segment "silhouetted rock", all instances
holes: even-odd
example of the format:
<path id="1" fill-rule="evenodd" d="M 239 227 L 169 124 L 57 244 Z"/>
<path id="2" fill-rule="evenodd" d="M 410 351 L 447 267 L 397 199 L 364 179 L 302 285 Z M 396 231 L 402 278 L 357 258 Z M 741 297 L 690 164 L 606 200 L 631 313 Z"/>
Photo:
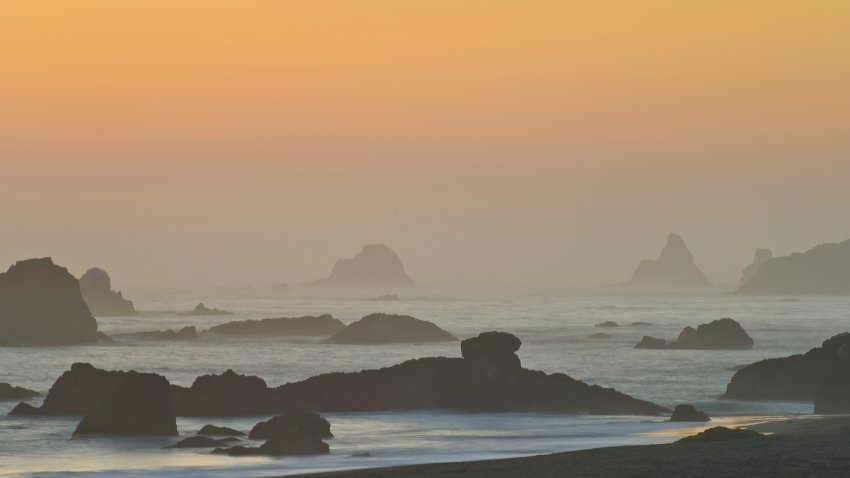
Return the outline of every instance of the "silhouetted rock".
<path id="1" fill-rule="evenodd" d="M 350 324 L 344 329 L 324 340 L 325 343 L 346 344 L 376 344 L 454 341 L 458 339 L 431 322 L 420 320 L 410 316 L 384 314 L 378 313 L 369 315 Z"/>
<path id="2" fill-rule="evenodd" d="M 0 400 L 26 400 L 41 395 L 39 392 L 21 387 L 12 385 L 7 383 L 0 383 Z"/>
<path id="3" fill-rule="evenodd" d="M 230 322 L 211 327 L 207 332 L 223 335 L 252 336 L 322 336 L 326 337 L 338 332 L 345 328 L 345 324 L 328 314 L 318 316 L 308 316 L 292 318 L 270 318 L 259 320 L 249 320 Z"/>
<path id="4" fill-rule="evenodd" d="M 698 349 L 728 350 L 752 349 L 753 341 L 740 324 L 732 319 L 724 318 L 700 325 L 695 329 L 691 327 L 685 327 L 674 342 L 668 343 L 662 339 L 645 336 L 636 348 Z"/>
<path id="5" fill-rule="evenodd" d="M 611 321 L 605 321 L 595 325 L 595 327 L 602 328 L 613 328 L 620 327 L 620 326 L 617 322 Z"/>
<path id="6" fill-rule="evenodd" d="M 674 410 L 670 420 L 672 422 L 706 422 L 711 421 L 708 415 L 703 412 L 698 410 L 692 405 L 677 405 Z"/>
<path id="7" fill-rule="evenodd" d="M 376 301 L 385 302 L 396 302 L 401 300 L 399 296 L 395 294 L 386 294 L 388 295 L 383 295 L 373 298 L 372 300 Z"/>
<path id="8" fill-rule="evenodd" d="M 133 333 L 128 335 L 142 339 L 149 340 L 191 340 L 197 338 L 197 329 L 193 326 L 182 327 L 178 332 L 170 329 L 163 331 L 149 331 Z"/>
<path id="9" fill-rule="evenodd" d="M 203 427 L 199 430 L 198 435 L 221 436 L 245 436 L 245 433 L 231 428 L 225 427 L 221 427 L 208 424 Z"/>
<path id="10" fill-rule="evenodd" d="M 293 411 L 256 424 L 249 433 L 248 438 L 257 440 L 261 439 L 266 440 L 282 434 L 297 430 L 320 438 L 333 438 L 328 421 L 317 414 L 313 412 Z"/>
<path id="11" fill-rule="evenodd" d="M 192 436 L 179 441 L 165 448 L 213 448 L 228 444 L 239 440 L 231 437 L 219 438 L 217 439 L 206 436 Z"/>
<path id="12" fill-rule="evenodd" d="M 74 435 L 87 434 L 150 435 L 177 435 L 176 417 L 168 380 L 158 374 L 129 372 L 117 389 L 91 411 L 85 415 L 74 431 Z"/>
<path id="13" fill-rule="evenodd" d="M 744 367 L 735 373 L 727 387 L 724 397 L 735 399 L 762 400 L 813 400 L 817 392 L 827 379 L 834 376 L 838 377 L 850 375 L 850 333 L 842 333 L 825 340 L 821 347 L 812 349 L 806 353 L 786 357 L 763 360 Z"/>
<path id="14" fill-rule="evenodd" d="M 19 261 L 5 273 L 0 274 L 0 345 L 58 345 L 97 342 L 97 323 L 80 293 L 79 282 L 65 268 L 55 265 L 50 258 Z"/>
<path id="15" fill-rule="evenodd" d="M 676 234 L 670 234 L 658 260 L 651 260 L 647 259 L 641 262 L 630 280 L 629 285 L 640 287 L 680 288 L 685 287 L 693 288 L 700 287 L 710 287 L 711 283 L 699 268 L 695 265 L 693 256 L 686 246 L 682 237 Z"/>
<path id="16" fill-rule="evenodd" d="M 814 414 L 846 414 L 850 413 L 850 374 L 843 372 L 838 374 L 829 376 L 822 381 L 815 391 L 814 398 Z"/>
<path id="17" fill-rule="evenodd" d="M 50 413 L 43 411 L 40 407 L 36 407 L 28 403 L 24 402 L 20 402 L 7 414 L 10 416 L 43 416 L 50 415 Z"/>
<path id="18" fill-rule="evenodd" d="M 521 343 L 520 339 L 511 334 L 503 332 L 492 331 L 482 333 L 475 337 L 461 341 L 461 348 L 462 358 L 469 360 L 495 364 L 517 370 L 521 369 L 521 363 L 519 358 L 515 353 L 521 347 Z"/>
<path id="19" fill-rule="evenodd" d="M 714 442 L 743 439 L 752 439 L 763 438 L 765 437 L 756 431 L 740 428 L 729 428 L 720 426 L 707 429 L 697 434 L 683 438 L 675 442 L 677 444 L 693 444 Z"/>
<path id="20" fill-rule="evenodd" d="M 233 312 L 212 308 L 206 307 L 203 303 L 199 303 L 192 311 L 186 312 L 181 313 L 180 315 L 189 316 L 225 316 L 234 315 Z"/>
<path id="21" fill-rule="evenodd" d="M 361 251 L 352 258 L 337 260 L 329 277 L 311 283 L 311 285 L 323 285 L 351 287 L 356 286 L 402 286 L 413 285 L 412 279 L 406 274 L 404 267 L 397 254 L 384 244 L 371 244 L 363 247 Z"/>
<path id="22" fill-rule="evenodd" d="M 850 295 L 850 239 L 839 243 L 823 244 L 803 253 L 795 253 L 788 256 L 771 258 L 759 267 L 752 277 L 734 293 L 745 295 Z"/>
<path id="23" fill-rule="evenodd" d="M 610 339 L 611 335 L 605 333 L 599 332 L 598 333 L 594 333 L 588 336 L 589 339 Z"/>
<path id="24" fill-rule="evenodd" d="M 130 372 L 120 371 L 110 371 L 98 369 L 87 363 L 74 363 L 71 368 L 60 376 L 49 390 L 41 408 L 44 413 L 60 415 L 85 415 L 91 413 L 108 397 L 113 394 Z"/>
<path id="25" fill-rule="evenodd" d="M 132 302 L 123 298 L 122 292 L 116 292 L 111 289 L 111 279 L 105 270 L 98 268 L 91 268 L 81 276 L 79 280 L 81 293 L 93 315 L 102 317 L 111 316 L 125 316 L 138 315 Z"/>
<path id="26" fill-rule="evenodd" d="M 742 276 L 737 286 L 740 287 L 747 283 L 756 273 L 764 263 L 765 263 L 773 257 L 771 249 L 756 249 L 753 260 L 742 272 Z"/>
<path id="27" fill-rule="evenodd" d="M 204 375 L 197 378 L 190 388 L 172 387 L 176 409 L 179 416 L 248 416 L 274 413 L 281 410 L 282 406 L 275 398 L 263 379 L 255 376 L 240 375 L 230 369 L 219 375 Z"/>

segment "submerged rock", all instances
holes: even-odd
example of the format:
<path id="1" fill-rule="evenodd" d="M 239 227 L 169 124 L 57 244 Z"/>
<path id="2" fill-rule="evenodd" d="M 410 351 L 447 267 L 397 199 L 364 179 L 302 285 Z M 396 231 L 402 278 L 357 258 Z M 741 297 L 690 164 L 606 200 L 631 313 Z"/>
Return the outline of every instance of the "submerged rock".
<path id="1" fill-rule="evenodd" d="M 191 340 L 196 339 L 198 335 L 196 327 L 192 326 L 182 327 L 178 332 L 170 329 L 163 331 L 152 331 L 140 332 L 129 334 L 131 336 L 147 340 Z"/>
<path id="2" fill-rule="evenodd" d="M 672 422 L 707 422 L 711 421 L 708 415 L 703 412 L 698 410 L 692 405 L 677 405 L 674 410 L 670 420 Z"/>
<path id="3" fill-rule="evenodd" d="M 822 244 L 803 253 L 796 253 L 783 257 L 774 257 L 764 262 L 758 269 L 735 293 L 743 295 L 850 295 L 850 239 L 840 243 Z"/>
<path id="4" fill-rule="evenodd" d="M 232 437 L 218 438 L 218 439 L 207 436 L 192 436 L 179 441 L 165 448 L 213 448 L 229 444 L 239 440 Z"/>
<path id="5" fill-rule="evenodd" d="M 181 313 L 180 315 L 189 316 L 225 316 L 234 315 L 233 312 L 212 308 L 209 308 L 204 305 L 204 303 L 199 303 L 192 311 L 186 312 Z"/>
<path id="6" fill-rule="evenodd" d="M 41 393 L 18 386 L 13 386 L 7 383 L 0 383 L 0 401 L 5 400 L 24 400 L 36 397 L 41 395 Z"/>
<path id="7" fill-rule="evenodd" d="M 102 317 L 111 316 L 128 316 L 137 315 L 133 302 L 125 299 L 121 292 L 113 291 L 111 287 L 111 279 L 105 270 L 98 268 L 91 268 L 79 278 L 81 294 L 88 305 L 93 315 Z"/>
<path id="8" fill-rule="evenodd" d="M 80 293 L 79 281 L 64 268 L 55 265 L 50 258 L 19 261 L 5 273 L 0 273 L 0 345 L 61 345 L 85 343 L 97 342 L 97 323 Z"/>
<path id="9" fill-rule="evenodd" d="M 611 321 L 605 321 L 595 325 L 595 327 L 602 328 L 613 328 L 620 327 L 620 326 L 617 322 Z"/>
<path id="10" fill-rule="evenodd" d="M 710 287 L 711 283 L 703 273 L 695 264 L 693 256 L 686 246 L 682 237 L 676 234 L 670 234 L 658 260 L 646 259 L 639 264 L 628 284 L 638 287 L 687 288 Z"/>
<path id="11" fill-rule="evenodd" d="M 720 426 L 707 429 L 697 434 L 683 438 L 675 442 L 677 444 L 693 444 L 745 439 L 764 438 L 764 436 L 756 431 L 740 428 L 729 428 Z"/>
<path id="12" fill-rule="evenodd" d="M 249 320 L 230 322 L 211 327 L 208 332 L 222 335 L 257 336 L 329 336 L 345 328 L 345 324 L 328 314 L 318 316 L 309 316 L 290 318 L 270 318 L 259 320 Z"/>
<path id="13" fill-rule="evenodd" d="M 591 334 L 587 337 L 590 339 L 610 339 L 612 335 L 600 332 L 596 333 Z"/>
<path id="14" fill-rule="evenodd" d="M 740 324 L 732 319 L 724 318 L 700 325 L 695 329 L 691 327 L 685 327 L 674 342 L 668 343 L 664 340 L 646 336 L 634 348 L 700 349 L 727 350 L 752 349 L 753 341 Z"/>
<path id="15" fill-rule="evenodd" d="M 75 430 L 73 435 L 90 434 L 147 435 L 177 435 L 176 416 L 170 392 L 168 379 L 156 374 L 129 372 L 115 391 L 83 417 Z"/>
<path id="16" fill-rule="evenodd" d="M 221 427 L 208 424 L 203 427 L 198 431 L 198 435 L 219 436 L 245 436 L 245 433 L 231 428 L 225 427 Z"/>
<path id="17" fill-rule="evenodd" d="M 333 438 L 328 421 L 317 414 L 313 412 L 294 411 L 274 417 L 266 421 L 258 423 L 253 427 L 248 436 L 251 439 L 269 439 L 281 434 L 296 430 L 321 438 Z"/>
<path id="18" fill-rule="evenodd" d="M 413 285 L 413 281 L 407 274 L 401 261 L 396 253 L 386 245 L 380 244 L 371 244 L 363 247 L 361 251 L 352 258 L 337 260 L 329 277 L 311 283 L 311 285 L 319 285 L 353 287 L 362 286 L 406 286 Z"/>
<path id="19" fill-rule="evenodd" d="M 409 316 L 384 314 L 379 313 L 370 315 L 350 324 L 344 329 L 324 340 L 324 343 L 347 344 L 374 344 L 455 341 L 459 339 L 439 328 L 436 324 Z"/>

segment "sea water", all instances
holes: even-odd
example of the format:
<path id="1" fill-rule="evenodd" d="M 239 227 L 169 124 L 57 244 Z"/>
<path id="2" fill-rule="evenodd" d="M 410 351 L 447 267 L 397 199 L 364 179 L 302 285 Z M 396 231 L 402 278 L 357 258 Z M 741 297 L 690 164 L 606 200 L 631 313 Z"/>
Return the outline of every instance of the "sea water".
<path id="1" fill-rule="evenodd" d="M 179 292 L 127 291 L 142 314 L 134 317 L 98 318 L 99 329 L 117 339 L 117 344 L 58 347 L 0 347 L 0 380 L 46 393 L 56 378 L 74 362 L 88 362 L 100 368 L 155 372 L 180 385 L 189 386 L 196 376 L 232 369 L 240 373 L 261 376 L 271 387 L 322 373 L 389 366 L 415 357 L 460 355 L 459 343 L 365 346 L 320 344 L 315 338 L 282 337 L 240 338 L 204 336 L 191 342 L 140 341 L 121 334 L 194 325 L 200 330 L 236 319 L 329 314 L 347 323 L 374 312 L 408 314 L 434 323 L 463 339 L 491 329 L 511 332 L 523 340 L 519 356 L 524 367 L 568 375 L 666 406 L 690 402 L 726 424 L 743 417 L 812 413 L 810 402 L 750 402 L 719 399 L 736 367 L 762 359 L 804 352 L 831 336 L 850 329 L 850 297 L 739 297 L 720 289 L 700 292 L 651 293 L 611 289 L 510 291 L 486 289 L 458 293 L 459 288 L 421 287 L 398 291 L 400 302 L 378 302 L 366 291 L 331 293 L 308 289 L 285 292 L 254 290 L 186 290 Z M 522 456 L 604 446 L 667 442 L 699 429 L 665 422 L 663 417 L 624 417 L 521 413 L 476 414 L 433 411 L 322 414 L 330 421 L 335 438 L 329 440 L 330 456 L 282 458 L 218 456 L 203 449 L 163 449 L 177 438 L 70 437 L 80 417 L 5 417 L 16 402 L 0 402 L 0 476 L 270 476 L 339 469 Z M 683 327 L 697 325 L 728 316 L 740 322 L 756 342 L 752 351 L 640 350 L 633 347 L 645 335 L 674 339 Z M 265 417 L 177 419 L 181 436 L 189 436 L 208 423 L 246 430 Z M 189 317 L 176 313 L 192 309 L 198 302 L 235 312 L 235 316 Z M 602 321 L 617 321 L 619 328 L 595 328 Z M 592 339 L 587 336 L 600 331 L 611 335 L 610 339 Z M 630 325 L 642 321 L 653 325 Z"/>

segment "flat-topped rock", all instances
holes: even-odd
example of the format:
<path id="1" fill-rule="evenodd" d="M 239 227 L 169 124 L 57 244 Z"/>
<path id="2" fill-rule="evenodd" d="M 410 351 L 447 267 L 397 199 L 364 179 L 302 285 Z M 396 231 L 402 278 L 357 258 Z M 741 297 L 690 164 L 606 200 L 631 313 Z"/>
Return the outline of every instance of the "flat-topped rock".
<path id="1" fill-rule="evenodd" d="M 88 305 L 93 315 L 101 317 L 114 316 L 127 316 L 138 315 L 132 301 L 125 299 L 120 291 L 113 291 L 111 287 L 111 279 L 107 272 L 99 268 L 91 268 L 79 278 L 81 294 Z"/>
<path id="2" fill-rule="evenodd" d="M 839 243 L 823 244 L 802 253 L 795 253 L 788 256 L 771 258 L 765 261 L 735 293 L 743 295 L 850 295 L 850 239 Z"/>
<path id="3" fill-rule="evenodd" d="M 665 348 L 670 349 L 693 349 L 730 350 L 751 349 L 754 342 L 739 323 L 729 318 L 724 318 L 700 325 L 695 329 L 691 327 L 685 327 L 674 342 L 668 343 L 663 339 L 646 336 L 634 347 L 641 349 Z"/>
<path id="4" fill-rule="evenodd" d="M 367 344 L 372 345 L 394 343 L 412 343 L 454 341 L 459 340 L 433 323 L 415 318 L 410 316 L 383 314 L 378 313 L 369 315 L 350 324 L 344 329 L 324 340 L 325 343 L 344 344 Z"/>
<path id="5" fill-rule="evenodd" d="M 234 315 L 233 312 L 212 308 L 207 307 L 204 303 L 199 303 L 192 311 L 186 312 L 181 313 L 180 315 L 189 316 L 225 316 Z"/>
<path id="6" fill-rule="evenodd" d="M 346 324 L 328 314 L 318 316 L 309 316 L 289 318 L 270 318 L 259 320 L 249 320 L 230 322 L 211 327 L 208 332 L 221 335 L 250 336 L 330 336 L 344 329 Z"/>
<path id="7" fill-rule="evenodd" d="M 8 383 L 0 383 L 0 401 L 11 400 L 27 400 L 41 395 L 39 392 L 21 387 L 12 385 Z"/>
<path id="8" fill-rule="evenodd" d="M 97 434 L 128 435 L 177 435 L 176 416 L 168 381 L 165 377 L 156 374 L 129 372 L 114 392 L 85 415 L 74 431 L 74 435 Z"/>
<path id="9" fill-rule="evenodd" d="M 337 260 L 329 277 L 311 283 L 311 285 L 339 286 L 344 287 L 359 287 L 366 286 L 370 287 L 385 286 L 408 286 L 413 285 L 413 281 L 407 274 L 401 261 L 396 253 L 384 244 L 371 244 L 363 247 L 361 251 L 352 258 Z"/>
<path id="10" fill-rule="evenodd" d="M 682 237 L 676 234 L 670 234 L 658 260 L 647 259 L 641 262 L 635 271 L 628 285 L 638 287 L 671 288 L 689 288 L 710 287 L 712 284 L 694 262 L 694 257 L 688 249 Z"/>
<path id="11" fill-rule="evenodd" d="M 54 264 L 51 258 L 21 260 L 0 275 L 0 345 L 62 345 L 86 343 L 93 343 L 97 341 L 97 324 L 81 294 L 78 280 L 64 268 Z"/>

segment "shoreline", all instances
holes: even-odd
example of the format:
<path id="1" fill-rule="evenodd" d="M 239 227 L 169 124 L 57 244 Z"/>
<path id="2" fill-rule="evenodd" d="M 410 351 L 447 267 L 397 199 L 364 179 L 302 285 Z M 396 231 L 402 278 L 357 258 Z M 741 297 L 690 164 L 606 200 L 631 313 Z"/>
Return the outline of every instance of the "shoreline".
<path id="1" fill-rule="evenodd" d="M 727 417 L 689 427 L 683 422 L 683 428 L 667 430 L 658 434 L 678 436 L 678 431 L 690 430 L 696 433 L 700 430 L 717 426 L 746 428 L 764 434 L 763 438 L 687 444 L 667 443 L 596 448 L 543 455 L 488 460 L 422 464 L 313 473 L 287 476 L 304 478 L 427 477 L 459 478 L 464 477 L 482 478 L 487 477 L 499 478 L 592 476 L 600 478 L 676 476 L 703 477 L 730 476 L 751 477 L 846 476 L 850 467 L 850 415 L 818 416 L 814 414 L 770 417 Z"/>

